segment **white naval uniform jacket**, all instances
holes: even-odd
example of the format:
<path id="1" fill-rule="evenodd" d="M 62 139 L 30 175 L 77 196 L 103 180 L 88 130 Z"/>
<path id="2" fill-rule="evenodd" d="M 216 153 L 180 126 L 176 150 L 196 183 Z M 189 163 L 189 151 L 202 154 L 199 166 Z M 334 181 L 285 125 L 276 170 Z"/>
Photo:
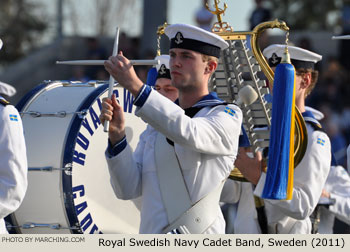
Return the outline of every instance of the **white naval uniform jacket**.
<path id="1" fill-rule="evenodd" d="M 167 214 L 161 196 L 155 162 L 155 145 L 156 135 L 160 132 L 174 142 L 174 147 L 192 203 L 196 202 L 205 196 L 215 188 L 228 177 L 233 165 L 238 149 L 238 139 L 240 134 L 242 119 L 241 110 L 233 104 L 225 105 L 218 105 L 219 99 L 203 99 L 194 106 L 211 105 L 216 104 L 217 106 L 204 107 L 192 118 L 185 115 L 184 110 L 177 105 L 153 90 L 149 94 L 148 98 L 142 106 L 137 108 L 135 114 L 151 125 L 142 134 L 134 154 L 128 144 L 120 153 L 113 157 L 106 150 L 106 155 L 113 189 L 118 198 L 127 200 L 142 196 L 140 233 L 160 233 L 168 224 Z M 225 233 L 225 222 L 218 203 L 218 214 L 213 224 L 204 233 Z M 174 204 L 178 203 L 178 199 L 174 199 Z"/>
<path id="2" fill-rule="evenodd" d="M 6 234 L 7 232 L 5 225 L 4 218 L 5 217 L 15 211 L 20 205 L 25 195 L 27 187 L 27 166 L 26 149 L 21 118 L 14 106 L 10 105 L 5 106 L 0 103 L 0 184 L 0 234 Z"/>
<path id="3" fill-rule="evenodd" d="M 325 206 L 320 208 L 321 213 L 320 218 L 320 222 L 318 226 L 318 232 L 324 234 L 329 234 L 333 233 L 333 226 L 335 217 L 344 222 L 350 225 L 350 177 L 346 170 L 341 166 L 332 166 L 329 173 L 324 189 L 330 193 L 330 198 L 335 200 L 334 204 L 329 206 L 328 209 Z"/>
<path id="4" fill-rule="evenodd" d="M 329 138 L 325 133 L 319 130 L 316 130 L 306 121 L 313 120 L 317 123 L 311 112 L 304 112 L 303 116 L 306 122 L 308 137 L 308 142 L 306 152 L 302 160 L 294 170 L 294 179 L 292 200 L 272 200 L 264 199 L 265 205 L 265 209 L 268 222 L 268 232 L 286 234 L 290 233 L 303 234 L 311 233 L 311 222 L 309 218 L 317 204 L 320 197 L 331 166 L 331 147 Z M 258 183 L 254 192 L 257 196 L 261 197 L 265 182 L 266 174 L 262 173 Z"/>

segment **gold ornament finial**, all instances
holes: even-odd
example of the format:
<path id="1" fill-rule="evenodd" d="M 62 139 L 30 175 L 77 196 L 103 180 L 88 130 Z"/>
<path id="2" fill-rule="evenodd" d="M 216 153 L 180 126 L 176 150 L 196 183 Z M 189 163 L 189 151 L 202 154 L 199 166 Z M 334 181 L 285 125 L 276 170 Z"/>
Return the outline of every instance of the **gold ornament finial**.
<path id="1" fill-rule="evenodd" d="M 233 32 L 233 30 L 231 26 L 226 22 L 222 22 L 221 14 L 223 16 L 227 8 L 228 7 L 226 3 L 224 3 L 224 9 L 220 9 L 219 6 L 220 0 L 214 0 L 214 5 L 215 11 L 211 10 L 207 2 L 206 5 L 206 9 L 213 14 L 217 16 L 217 18 L 218 22 L 214 23 L 213 27 L 212 28 L 212 32 L 220 32 L 229 31 Z"/>
<path id="2" fill-rule="evenodd" d="M 161 37 L 164 33 L 165 28 L 169 25 L 168 24 L 166 21 L 163 25 L 158 26 L 157 33 L 158 37 L 157 38 L 157 56 L 160 56 L 161 55 L 160 44 Z"/>
<path id="3" fill-rule="evenodd" d="M 289 33 L 288 31 L 286 34 L 286 38 L 285 42 L 286 46 L 285 45 L 285 50 L 282 57 L 281 63 L 287 63 L 291 64 L 290 55 L 288 49 Z"/>

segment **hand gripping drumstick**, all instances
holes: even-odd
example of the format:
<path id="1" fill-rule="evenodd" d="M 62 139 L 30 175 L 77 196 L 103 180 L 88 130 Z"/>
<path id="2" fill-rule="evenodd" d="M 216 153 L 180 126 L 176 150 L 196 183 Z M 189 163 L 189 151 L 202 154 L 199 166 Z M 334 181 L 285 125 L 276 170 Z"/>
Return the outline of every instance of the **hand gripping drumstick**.
<path id="1" fill-rule="evenodd" d="M 115 56 L 117 55 L 118 51 L 119 33 L 119 27 L 117 27 L 116 31 L 116 35 L 115 37 L 113 51 L 112 55 Z M 111 74 L 110 77 L 109 82 L 108 97 L 111 98 L 112 98 L 113 92 L 114 83 L 114 79 Z M 109 126 L 109 121 L 106 120 L 104 123 L 104 132 L 108 132 Z"/>

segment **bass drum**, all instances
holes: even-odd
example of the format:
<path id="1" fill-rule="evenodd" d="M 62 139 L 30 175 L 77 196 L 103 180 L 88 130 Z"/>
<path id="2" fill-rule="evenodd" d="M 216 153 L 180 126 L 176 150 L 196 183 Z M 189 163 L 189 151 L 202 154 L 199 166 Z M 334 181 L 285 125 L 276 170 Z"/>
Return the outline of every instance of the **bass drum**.
<path id="1" fill-rule="evenodd" d="M 9 233 L 38 233 L 51 234 L 74 233 L 138 233 L 140 218 L 140 198 L 133 201 L 117 200 L 110 183 L 110 178 L 104 152 L 107 146 L 108 136 L 104 131 L 99 119 L 102 98 L 108 96 L 108 84 L 104 82 L 91 82 L 87 83 L 54 81 L 42 83 L 25 96 L 16 107 L 21 113 L 26 141 L 28 161 L 28 187 L 25 199 L 19 209 L 10 216 Z M 116 86 L 114 91 L 119 102 L 123 106 L 125 114 L 127 139 L 132 148 L 136 147 L 141 132 L 146 128 L 146 124 L 139 118 L 134 115 L 133 97 L 126 89 Z"/>

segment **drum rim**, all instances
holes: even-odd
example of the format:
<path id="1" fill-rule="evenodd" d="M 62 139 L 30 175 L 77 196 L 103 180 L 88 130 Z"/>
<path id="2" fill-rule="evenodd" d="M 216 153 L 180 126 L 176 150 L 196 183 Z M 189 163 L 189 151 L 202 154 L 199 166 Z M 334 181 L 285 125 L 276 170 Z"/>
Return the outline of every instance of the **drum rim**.
<path id="1" fill-rule="evenodd" d="M 39 93 L 44 89 L 50 85 L 54 83 L 49 81 L 44 81 L 44 82 L 38 85 L 32 89 L 26 94 L 22 97 L 20 101 L 17 103 L 16 108 L 19 112 L 23 112 L 22 111 L 26 105 L 27 105 L 29 101 L 33 100 L 34 96 L 35 96 Z"/>
<path id="2" fill-rule="evenodd" d="M 63 195 L 63 200 L 65 211 L 66 219 L 70 226 L 71 227 L 78 227 L 78 229 L 71 229 L 71 233 L 76 234 L 82 234 L 83 232 L 76 214 L 73 196 L 72 189 L 72 172 L 73 154 L 76 141 L 82 122 L 84 118 L 80 118 L 77 114 L 71 121 L 65 141 L 63 154 L 62 167 L 71 166 L 67 171 L 61 171 L 61 183 Z M 81 111 L 89 108 L 102 93 L 105 92 L 108 87 L 108 84 L 103 84 L 99 87 L 98 87 L 85 98 L 78 107 L 77 111 Z"/>

